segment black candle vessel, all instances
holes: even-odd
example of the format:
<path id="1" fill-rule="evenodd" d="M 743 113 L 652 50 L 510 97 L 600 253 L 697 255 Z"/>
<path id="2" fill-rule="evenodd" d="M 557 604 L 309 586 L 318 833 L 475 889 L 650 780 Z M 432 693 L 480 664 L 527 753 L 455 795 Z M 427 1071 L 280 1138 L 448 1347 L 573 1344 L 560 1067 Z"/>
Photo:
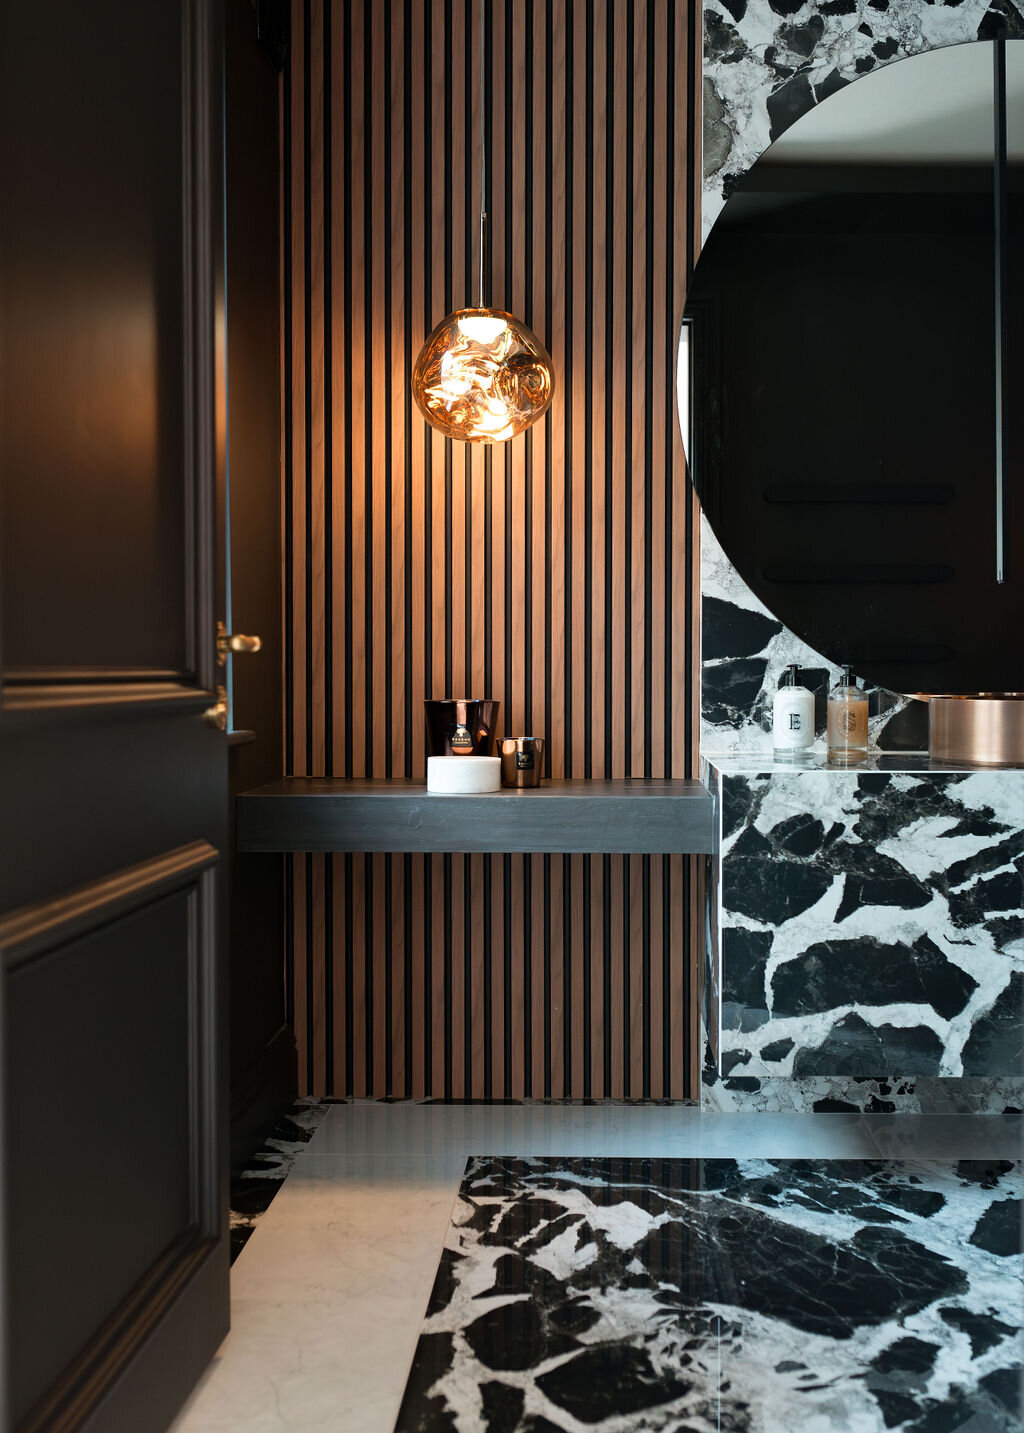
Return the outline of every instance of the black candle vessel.
<path id="1" fill-rule="evenodd" d="M 500 705 L 499 701 L 488 699 L 425 699 L 424 704 L 427 734 L 427 754 L 431 756 L 487 756 L 492 754 Z"/>

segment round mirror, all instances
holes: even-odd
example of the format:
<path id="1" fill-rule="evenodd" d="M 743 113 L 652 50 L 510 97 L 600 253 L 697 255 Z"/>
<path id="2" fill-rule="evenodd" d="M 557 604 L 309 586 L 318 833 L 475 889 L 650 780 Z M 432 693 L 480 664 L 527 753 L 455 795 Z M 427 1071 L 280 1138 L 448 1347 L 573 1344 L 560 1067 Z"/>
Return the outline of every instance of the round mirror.
<path id="1" fill-rule="evenodd" d="M 896 62 L 840 90 L 792 125 L 735 187 L 705 245 L 689 292 L 683 338 L 691 379 L 680 405 L 690 469 L 702 506 L 727 556 L 767 608 L 813 648 L 879 686 L 906 692 L 1018 691 L 1024 684 L 1019 635 L 1024 627 L 1024 144 L 1024 40 L 959 45 Z"/>

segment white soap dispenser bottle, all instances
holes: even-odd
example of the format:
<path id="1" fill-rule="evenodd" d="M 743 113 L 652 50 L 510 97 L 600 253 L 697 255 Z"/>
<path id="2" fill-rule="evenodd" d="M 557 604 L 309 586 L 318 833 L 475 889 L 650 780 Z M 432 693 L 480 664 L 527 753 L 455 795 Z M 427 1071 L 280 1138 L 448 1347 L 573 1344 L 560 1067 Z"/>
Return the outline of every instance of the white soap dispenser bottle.
<path id="1" fill-rule="evenodd" d="M 814 720 L 814 693 L 798 683 L 799 667 L 794 664 L 788 666 L 774 698 L 772 726 L 774 753 L 784 758 L 797 756 L 806 753 L 812 745 L 815 737 Z"/>

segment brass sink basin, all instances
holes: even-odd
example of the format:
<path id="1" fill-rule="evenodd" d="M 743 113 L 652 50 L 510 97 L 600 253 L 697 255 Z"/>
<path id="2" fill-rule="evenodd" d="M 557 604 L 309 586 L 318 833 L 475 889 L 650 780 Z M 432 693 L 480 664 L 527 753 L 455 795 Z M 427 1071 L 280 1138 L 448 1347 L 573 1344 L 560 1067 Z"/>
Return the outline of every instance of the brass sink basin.
<path id="1" fill-rule="evenodd" d="M 929 751 L 933 759 L 991 766 L 1024 766 L 1024 691 L 969 694 L 919 694 L 929 705 Z"/>

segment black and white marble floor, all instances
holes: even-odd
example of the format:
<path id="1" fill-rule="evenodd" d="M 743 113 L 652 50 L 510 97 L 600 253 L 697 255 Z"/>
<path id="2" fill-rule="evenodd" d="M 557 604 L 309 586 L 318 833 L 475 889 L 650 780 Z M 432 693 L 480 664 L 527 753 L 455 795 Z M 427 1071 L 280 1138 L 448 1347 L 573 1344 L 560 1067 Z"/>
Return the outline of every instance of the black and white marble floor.
<path id="1" fill-rule="evenodd" d="M 321 1123 L 331 1102 L 312 1098 L 300 1098 L 289 1112 L 278 1121 L 262 1148 L 253 1156 L 249 1167 L 232 1180 L 230 1189 L 231 1255 L 232 1263 L 237 1258 L 257 1223 L 281 1188 L 284 1180 L 294 1167 L 296 1159 L 306 1146 Z"/>
<path id="2" fill-rule="evenodd" d="M 460 1192 L 396 1428 L 399 1433 L 535 1433 L 646 1430 L 842 1433 L 895 1429 L 908 1433 L 1008 1433 L 1019 1428 L 1024 1296 L 1021 1262 L 1021 1165 L 1010 1161 L 916 1161 L 788 1159 L 474 1158 L 470 1161 Z"/>
<path id="3" fill-rule="evenodd" d="M 469 1157 L 497 1149 L 528 1162 L 644 1159 L 652 1150 L 668 1161 L 709 1163 L 719 1160 L 941 1160 L 1021 1160 L 1021 1119 L 992 1114 L 708 1113 L 692 1105 L 530 1104 L 498 1105 L 355 1101 L 329 1102 L 308 1142 L 292 1128 L 251 1169 L 283 1173 L 284 1162 L 293 1163 L 268 1209 L 259 1219 L 231 1271 L 231 1332 L 173 1429 L 181 1433 L 393 1433 Z M 461 1421 L 459 1433 L 496 1433 L 496 1428 Z M 580 1432 L 590 1425 L 561 1423 Z M 980 1433 L 971 1424 L 956 1433 Z"/>

